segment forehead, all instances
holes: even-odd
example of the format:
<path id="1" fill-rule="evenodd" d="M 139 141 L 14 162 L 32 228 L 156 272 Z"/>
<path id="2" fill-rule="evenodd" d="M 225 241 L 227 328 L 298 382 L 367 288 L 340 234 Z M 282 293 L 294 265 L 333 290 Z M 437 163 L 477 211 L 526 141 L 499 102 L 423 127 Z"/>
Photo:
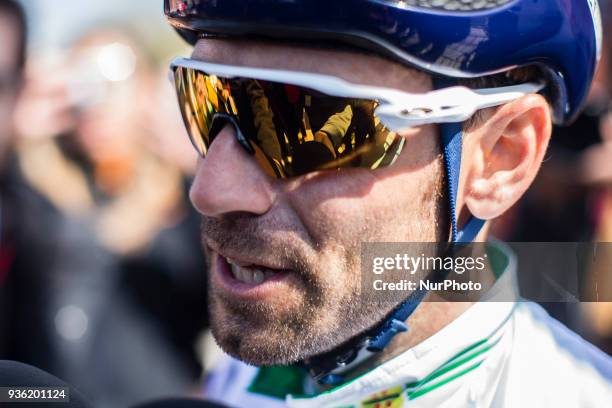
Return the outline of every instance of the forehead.
<path id="1" fill-rule="evenodd" d="M 11 16 L 4 12 L 0 12 L 0 45 L 0 71 L 3 72 L 9 72 L 16 68 L 19 43 L 18 34 L 19 36 L 18 24 Z"/>
<path id="2" fill-rule="evenodd" d="M 192 58 L 208 62 L 232 65 L 301 71 L 337 76 L 350 82 L 359 84 L 388 87 L 416 93 L 426 92 L 432 89 L 432 81 L 429 75 L 377 56 L 349 50 L 317 48 L 294 44 L 276 43 L 238 39 L 200 39 L 196 45 Z"/>

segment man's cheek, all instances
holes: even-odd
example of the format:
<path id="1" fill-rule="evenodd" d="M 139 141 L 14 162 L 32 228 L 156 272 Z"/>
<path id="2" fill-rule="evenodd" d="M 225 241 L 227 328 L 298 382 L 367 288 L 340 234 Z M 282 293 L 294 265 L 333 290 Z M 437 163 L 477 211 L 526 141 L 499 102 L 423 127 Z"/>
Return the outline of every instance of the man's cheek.
<path id="1" fill-rule="evenodd" d="M 299 186 L 291 191 L 288 195 L 291 205 L 295 210 L 300 219 L 313 234 L 319 237 L 329 235 L 333 238 L 348 227 L 357 226 L 365 210 L 364 206 L 371 201 L 371 191 L 377 179 L 372 176 L 372 171 L 361 169 L 346 169 L 338 172 L 324 172 L 300 182 Z"/>
<path id="2" fill-rule="evenodd" d="M 356 241 L 360 241 L 368 217 L 367 212 L 366 201 L 362 199 L 339 197 L 341 198 L 330 199 L 313 204 L 307 218 L 303 220 L 304 225 L 309 229 L 310 233 L 319 249 L 330 250 L 329 245 L 340 245 L 345 248 L 354 246 Z"/>
<path id="3" fill-rule="evenodd" d="M 326 301 L 341 301 L 354 292 L 360 281 L 360 272 L 358 266 L 359 252 L 355 249 L 348 249 L 345 245 L 338 243 L 330 243 L 325 253 L 319 259 L 319 268 L 318 278 L 320 282 L 322 296 L 327 297 Z"/>

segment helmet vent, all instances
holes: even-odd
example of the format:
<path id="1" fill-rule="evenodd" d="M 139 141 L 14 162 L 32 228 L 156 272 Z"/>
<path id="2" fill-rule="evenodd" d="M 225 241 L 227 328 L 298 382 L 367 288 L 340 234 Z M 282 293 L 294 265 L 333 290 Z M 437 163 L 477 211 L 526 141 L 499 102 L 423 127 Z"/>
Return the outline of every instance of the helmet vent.
<path id="1" fill-rule="evenodd" d="M 391 3 L 396 6 L 402 6 L 402 5 L 414 7 L 450 11 L 476 11 L 493 9 L 505 5 L 513 0 L 386 0 L 385 3 Z"/>

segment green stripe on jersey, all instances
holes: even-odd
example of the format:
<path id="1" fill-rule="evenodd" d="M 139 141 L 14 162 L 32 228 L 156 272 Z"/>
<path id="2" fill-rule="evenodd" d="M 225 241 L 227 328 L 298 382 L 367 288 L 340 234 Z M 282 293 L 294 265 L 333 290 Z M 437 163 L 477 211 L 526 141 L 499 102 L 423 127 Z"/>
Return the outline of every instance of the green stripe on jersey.
<path id="1" fill-rule="evenodd" d="M 306 372 L 301 368 L 293 366 L 274 366 L 272 367 L 262 367 L 258 370 L 257 374 L 248 388 L 249 392 L 260 394 L 284 400 L 287 394 L 304 395 L 304 380 L 306 376 Z"/>
<path id="2" fill-rule="evenodd" d="M 480 366 L 484 361 L 483 360 L 439 382 L 433 384 L 427 387 L 423 388 L 413 391 L 408 391 L 407 395 L 409 399 L 415 399 L 436 389 L 464 375 L 470 372 Z"/>
<path id="3" fill-rule="evenodd" d="M 500 338 L 497 339 L 497 340 L 491 343 L 483 345 L 483 342 L 476 343 L 483 346 L 479 348 L 472 346 L 458 354 L 422 380 L 420 381 L 406 384 L 405 388 L 411 391 L 419 390 L 434 380 L 462 366 L 463 366 L 481 356 L 493 347 L 499 342 Z M 448 378 L 457 378 L 454 374 Z M 467 354 L 466 353 L 471 350 L 471 353 Z M 443 383 L 447 383 L 449 381 L 443 381 Z M 480 362 L 485 360 L 483 358 Z"/>

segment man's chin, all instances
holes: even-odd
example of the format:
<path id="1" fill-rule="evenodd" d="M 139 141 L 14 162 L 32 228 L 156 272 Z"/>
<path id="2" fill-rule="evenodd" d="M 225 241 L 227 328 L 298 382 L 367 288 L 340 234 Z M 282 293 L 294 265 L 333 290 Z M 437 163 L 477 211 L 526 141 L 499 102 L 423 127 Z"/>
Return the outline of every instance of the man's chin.
<path id="1" fill-rule="evenodd" d="M 256 366 L 289 365 L 297 362 L 304 358 L 302 354 L 302 347 L 297 343 L 296 338 L 288 338 L 268 330 L 252 332 L 248 332 L 241 330 L 232 330 L 225 326 L 213 324 L 212 331 L 214 338 L 223 351 L 229 355 L 248 364 Z"/>
<path id="2" fill-rule="evenodd" d="M 210 306 L 211 316 L 211 330 L 218 345 L 229 355 L 249 364 L 258 366 L 287 365 L 295 363 L 323 351 L 320 347 L 322 339 L 330 339 L 318 328 L 314 313 L 306 313 L 304 309 L 294 311 L 292 310 L 275 311 L 252 308 L 248 310 L 232 307 L 222 300 L 214 297 Z"/>
<path id="3" fill-rule="evenodd" d="M 246 363 L 257 366 L 290 365 L 327 352 L 367 329 L 382 318 L 380 310 L 375 311 L 362 309 L 362 313 L 342 313 L 326 325 L 316 319 L 317 311 L 309 308 L 292 311 L 283 310 L 283 312 L 253 308 L 234 308 L 220 299 L 213 296 L 210 306 L 211 316 L 211 329 L 217 343 L 227 354 Z M 352 320 L 350 316 L 370 316 L 372 320 L 364 319 Z"/>

